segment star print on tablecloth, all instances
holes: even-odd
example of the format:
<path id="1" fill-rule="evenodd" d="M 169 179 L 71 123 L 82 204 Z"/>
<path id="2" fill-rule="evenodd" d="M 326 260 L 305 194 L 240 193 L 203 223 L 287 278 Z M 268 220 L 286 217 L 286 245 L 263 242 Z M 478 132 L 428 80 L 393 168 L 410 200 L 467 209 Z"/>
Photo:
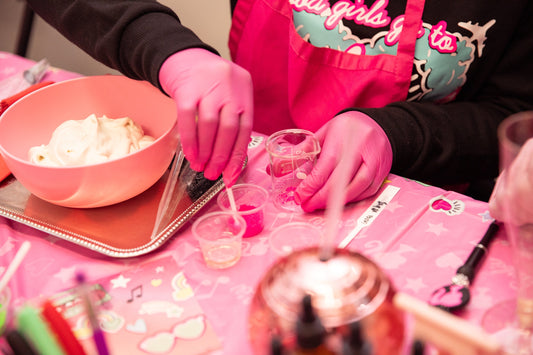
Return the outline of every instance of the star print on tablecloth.
<path id="1" fill-rule="evenodd" d="M 127 288 L 127 284 L 132 280 L 128 278 L 125 278 L 121 273 L 117 278 L 113 279 L 110 280 L 113 289 L 118 288 Z"/>
<path id="2" fill-rule="evenodd" d="M 156 274 L 158 274 L 164 272 L 164 268 L 163 266 L 159 266 L 157 267 L 156 268 Z"/>
<path id="3" fill-rule="evenodd" d="M 478 214 L 482 219 L 483 222 L 487 222 L 488 221 L 492 222 L 494 219 L 490 214 L 490 213 L 487 209 L 487 211 Z"/>
<path id="4" fill-rule="evenodd" d="M 396 200 L 389 202 L 387 205 L 387 211 L 394 213 L 396 209 L 403 207 L 401 204 L 399 204 L 397 200 Z"/>
<path id="5" fill-rule="evenodd" d="M 75 266 L 71 266 L 73 267 L 65 268 L 61 268 L 59 272 L 53 275 L 55 278 L 59 278 L 63 283 L 67 283 L 66 282 L 74 279 L 75 277 Z"/>
<path id="6" fill-rule="evenodd" d="M 434 233 L 435 235 L 440 236 L 442 232 L 448 231 L 449 230 L 445 228 L 442 223 L 435 224 L 429 223 L 428 224 L 428 229 L 425 231 L 429 233 Z"/>
<path id="7" fill-rule="evenodd" d="M 409 289 L 415 291 L 413 292 L 417 293 L 422 289 L 428 288 L 427 287 L 427 286 L 423 281 L 421 277 L 414 279 L 408 278 L 406 279 L 406 283 L 404 287 L 405 289 Z"/>

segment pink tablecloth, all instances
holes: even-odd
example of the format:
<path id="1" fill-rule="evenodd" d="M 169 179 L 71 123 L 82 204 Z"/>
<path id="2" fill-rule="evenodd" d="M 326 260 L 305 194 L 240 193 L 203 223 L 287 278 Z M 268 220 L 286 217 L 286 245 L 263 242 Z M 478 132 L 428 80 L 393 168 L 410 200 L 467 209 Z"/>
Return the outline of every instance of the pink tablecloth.
<path id="1" fill-rule="evenodd" d="M 5 218 L 0 218 L 0 276 L 23 241 L 29 240 L 33 246 L 10 285 L 14 300 L 49 295 L 71 286 L 76 272 L 80 270 L 90 270 L 90 278 L 94 280 L 124 271 L 150 259 L 171 255 L 182 269 L 208 319 L 222 342 L 221 354 L 251 354 L 247 336 L 247 312 L 258 281 L 267 269 L 279 257 L 269 246 L 269 233 L 276 227 L 289 222 L 304 221 L 323 229 L 325 224 L 323 211 L 310 214 L 293 214 L 280 211 L 270 202 L 266 210 L 264 232 L 254 237 L 245 239 L 242 259 L 234 267 L 219 271 L 208 269 L 203 261 L 197 242 L 192 238 L 190 222 L 160 249 L 146 256 L 129 259 L 114 259 L 96 256 L 57 238 Z M 348 248 L 362 253 L 377 262 L 389 275 L 397 289 L 426 301 L 435 289 L 449 283 L 457 268 L 464 262 L 491 222 L 486 203 L 478 201 L 457 193 L 422 184 L 418 182 L 391 175 L 386 183 L 400 188 L 398 193 L 373 223 L 361 231 Z M 512 297 L 516 288 L 508 242 L 501 230 L 492 245 L 472 288 L 472 301 L 460 315 L 475 324 L 479 324 L 484 313 L 490 306 Z M 257 184 L 270 190 L 270 179 L 265 170 L 268 160 L 264 147 L 264 137 L 255 134 L 249 150 L 249 163 L 239 181 Z M 340 223 L 338 242 L 354 228 L 359 217 L 371 204 L 372 199 L 347 205 Z M 5 53 L 0 53 L 0 79 L 31 65 L 30 61 Z M 76 74 L 53 69 L 47 79 L 58 81 L 76 77 Z M 199 214 L 218 208 L 212 200 Z"/>

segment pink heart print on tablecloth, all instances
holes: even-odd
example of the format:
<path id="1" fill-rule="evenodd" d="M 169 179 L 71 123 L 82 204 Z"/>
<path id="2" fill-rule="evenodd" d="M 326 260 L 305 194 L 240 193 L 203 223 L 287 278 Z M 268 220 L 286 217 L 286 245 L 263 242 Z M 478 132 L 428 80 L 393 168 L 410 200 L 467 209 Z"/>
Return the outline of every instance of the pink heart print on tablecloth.
<path id="1" fill-rule="evenodd" d="M 430 210 L 436 212 L 441 212 L 451 216 L 454 215 L 458 215 L 464 212 L 465 205 L 463 201 L 457 200 L 449 200 L 442 195 L 434 198 L 430 200 L 429 205 Z"/>

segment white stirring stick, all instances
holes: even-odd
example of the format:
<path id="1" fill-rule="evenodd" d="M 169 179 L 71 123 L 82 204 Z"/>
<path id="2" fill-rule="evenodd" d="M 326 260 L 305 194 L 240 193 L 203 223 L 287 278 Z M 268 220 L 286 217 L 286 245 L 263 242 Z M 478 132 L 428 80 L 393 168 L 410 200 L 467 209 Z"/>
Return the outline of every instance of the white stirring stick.
<path id="1" fill-rule="evenodd" d="M 346 190 L 351 178 L 351 163 L 355 158 L 355 150 L 349 148 L 348 142 L 343 142 L 341 157 L 337 167 L 333 173 L 332 178 L 333 182 L 331 191 L 327 201 L 327 207 L 325 213 L 325 231 L 321 242 L 320 255 L 320 260 L 326 261 L 332 256 L 334 248 L 333 244 L 338 231 L 338 222 L 341 218 L 344 207 L 346 196 Z M 348 127 L 346 134 L 347 137 L 355 137 L 355 127 Z"/>
<path id="2" fill-rule="evenodd" d="M 25 257 L 29 250 L 31 245 L 29 241 L 24 241 L 13 259 L 10 263 L 4 274 L 0 280 L 0 293 L 2 293 L 4 289 L 20 265 Z"/>
<path id="3" fill-rule="evenodd" d="M 237 209 L 235 200 L 232 188 L 230 187 L 226 187 L 226 190 L 231 209 L 234 213 L 237 213 Z"/>
<path id="4" fill-rule="evenodd" d="M 237 223 L 237 218 L 235 217 L 238 213 L 238 212 L 233 191 L 231 187 L 226 187 L 226 191 L 228 196 L 228 200 L 229 200 L 231 210 L 233 213 L 235 222 Z"/>

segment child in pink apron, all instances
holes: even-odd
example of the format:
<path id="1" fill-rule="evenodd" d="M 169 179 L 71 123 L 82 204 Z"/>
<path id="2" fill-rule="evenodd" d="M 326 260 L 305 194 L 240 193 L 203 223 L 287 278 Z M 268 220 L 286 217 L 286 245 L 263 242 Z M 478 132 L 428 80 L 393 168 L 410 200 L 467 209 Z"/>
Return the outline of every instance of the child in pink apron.
<path id="1" fill-rule="evenodd" d="M 316 167 L 297 193 L 306 212 L 324 207 L 342 146 L 350 145 L 357 157 L 350 166 L 352 177 L 347 193 L 347 201 L 359 200 L 375 193 L 389 172 L 438 185 L 494 179 L 498 173 L 498 151 L 496 127 L 508 114 L 533 108 L 533 40 L 532 1 L 516 0 L 512 5 L 476 0 L 452 2 L 413 0 L 232 0 L 234 8 L 229 44 L 233 62 L 218 57 L 211 48 L 180 23 L 175 13 L 155 1 L 103 0 L 27 0 L 42 17 L 96 58 L 131 77 L 148 80 L 174 98 L 178 107 L 178 122 L 186 156 L 194 167 L 213 179 L 224 170 L 224 181 L 230 186 L 237 179 L 251 128 L 266 135 L 283 128 L 300 127 L 316 132 L 323 148 Z M 334 39 L 344 36 L 357 38 L 349 48 L 336 48 Z M 93 21 L 87 24 L 69 20 L 84 17 L 89 13 Z M 376 30 L 375 36 L 362 34 L 368 27 Z M 346 136 L 347 127 L 355 128 L 355 137 Z M 312 24 L 321 26 L 317 37 Z"/>
<path id="2" fill-rule="evenodd" d="M 302 39 L 296 32 L 291 4 L 288 0 L 239 0 L 233 14 L 233 24 L 230 36 L 229 45 L 234 62 L 248 70 L 254 79 L 254 130 L 268 134 L 282 129 L 296 127 L 316 131 L 342 110 L 351 107 L 381 107 L 392 102 L 405 100 L 410 82 L 416 41 L 424 5 L 424 0 L 409 0 L 398 45 L 397 55 L 354 55 L 327 48 L 318 48 Z M 265 30 L 259 30 L 257 23 L 265 23 Z"/>

